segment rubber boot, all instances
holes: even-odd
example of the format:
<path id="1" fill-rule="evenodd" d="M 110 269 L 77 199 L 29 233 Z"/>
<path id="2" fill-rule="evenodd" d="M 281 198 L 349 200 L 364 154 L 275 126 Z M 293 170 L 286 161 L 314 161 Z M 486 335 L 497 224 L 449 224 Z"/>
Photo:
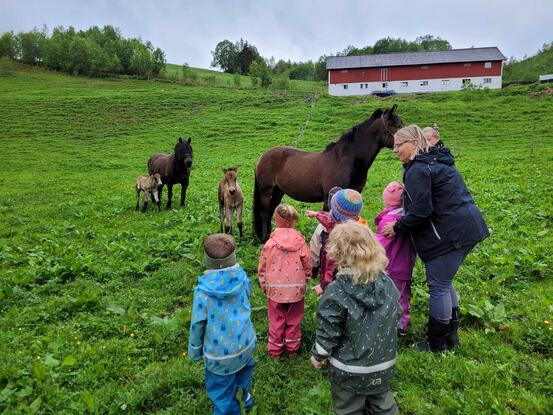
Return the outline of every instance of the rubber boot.
<path id="1" fill-rule="evenodd" d="M 449 327 L 449 331 L 447 339 L 447 345 L 448 351 L 459 345 L 460 341 L 459 340 L 458 331 L 460 319 L 460 308 L 455 306 L 452 310 L 452 317 L 450 321 Z"/>
<path id="2" fill-rule="evenodd" d="M 416 344 L 419 351 L 446 352 L 447 350 L 447 340 L 449 333 L 450 323 L 443 323 L 435 319 L 431 316 L 429 316 L 428 326 L 427 331 L 428 341 Z"/>

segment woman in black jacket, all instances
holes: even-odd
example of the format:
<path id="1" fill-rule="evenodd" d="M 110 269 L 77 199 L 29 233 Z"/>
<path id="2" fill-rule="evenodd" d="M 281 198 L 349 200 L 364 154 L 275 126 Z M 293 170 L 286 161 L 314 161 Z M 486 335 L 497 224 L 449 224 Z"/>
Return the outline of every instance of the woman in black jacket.
<path id="1" fill-rule="evenodd" d="M 490 234 L 480 211 L 475 204 L 459 172 L 455 166 L 453 157 L 447 147 L 430 147 L 421 129 L 416 124 L 400 129 L 394 136 L 394 151 L 403 164 L 405 189 L 403 199 L 405 216 L 396 222 L 387 224 L 383 232 L 385 236 L 409 232 L 418 255 L 424 263 L 430 295 L 429 304 L 428 342 L 419 344 L 420 350 L 445 351 L 458 345 L 459 304 L 457 295 L 453 285 L 453 279 L 466 256 L 475 245 Z"/>

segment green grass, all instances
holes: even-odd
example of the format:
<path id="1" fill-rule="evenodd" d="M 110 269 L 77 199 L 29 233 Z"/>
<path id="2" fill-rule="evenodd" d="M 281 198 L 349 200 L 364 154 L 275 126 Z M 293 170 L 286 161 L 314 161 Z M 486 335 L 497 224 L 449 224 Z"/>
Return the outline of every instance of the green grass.
<path id="1" fill-rule="evenodd" d="M 96 80 L 61 75 L 1 61 L 0 66 L 0 195 L 0 409 L 6 413 L 114 413 L 207 414 L 212 409 L 203 385 L 203 366 L 185 356 L 193 286 L 202 270 L 202 243 L 206 235 L 219 230 L 216 190 L 222 167 L 240 164 L 239 178 L 245 194 L 245 237 L 238 242 L 238 257 L 254 282 L 260 248 L 251 235 L 253 168 L 258 157 L 270 146 L 293 145 L 316 151 L 377 109 L 397 103 L 405 124 L 438 122 L 444 139 L 456 156 L 458 166 L 493 232 L 468 258 L 455 280 L 462 303 L 461 349 L 444 356 L 419 353 L 401 346 L 393 386 L 402 414 L 552 414 L 553 332 L 553 322 L 552 253 L 553 98 L 542 89 L 521 87 L 495 91 L 466 91 L 461 93 L 396 96 L 391 99 L 318 97 L 307 125 L 311 105 L 302 91 L 276 91 L 245 88 L 192 86 L 125 79 Z M 257 414 L 331 414 L 329 386 L 325 374 L 312 369 L 307 359 L 316 326 L 313 316 L 317 300 L 307 296 L 301 357 L 294 361 L 272 361 L 265 353 L 267 330 L 265 299 L 257 285 L 251 300 L 258 339 L 253 391 Z M 171 151 L 178 137 L 192 136 L 195 156 L 186 210 L 134 212 L 134 177 L 145 173 L 148 156 L 156 151 Z M 401 179 L 400 164 L 390 151 L 383 150 L 369 172 L 363 216 L 371 220 L 381 209 L 381 191 L 389 181 Z M 427 299 L 422 268 L 417 264 L 414 281 L 412 341 L 423 338 Z M 298 228 L 309 237 L 316 224 L 302 216 Z M 294 202 L 299 209 L 320 207 Z"/>

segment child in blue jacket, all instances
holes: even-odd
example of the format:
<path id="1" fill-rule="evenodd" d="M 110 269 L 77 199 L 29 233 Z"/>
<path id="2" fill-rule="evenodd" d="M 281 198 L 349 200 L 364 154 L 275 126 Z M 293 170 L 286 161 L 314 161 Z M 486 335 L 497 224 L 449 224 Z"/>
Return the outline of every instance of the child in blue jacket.
<path id="1" fill-rule="evenodd" d="M 253 355 L 256 344 L 255 332 L 250 317 L 250 306 L 249 299 L 252 290 L 250 281 L 245 272 L 236 261 L 235 249 L 236 245 L 233 237 L 225 234 L 216 234 L 208 237 L 204 243 L 206 270 L 195 287 L 188 353 L 193 360 L 199 360 L 202 356 L 205 363 L 205 379 L 207 392 L 214 405 L 214 415 L 233 414 L 240 414 L 240 405 L 236 397 L 238 390 L 243 389 L 244 405 L 248 413 L 253 403 L 250 390 L 254 364 Z"/>

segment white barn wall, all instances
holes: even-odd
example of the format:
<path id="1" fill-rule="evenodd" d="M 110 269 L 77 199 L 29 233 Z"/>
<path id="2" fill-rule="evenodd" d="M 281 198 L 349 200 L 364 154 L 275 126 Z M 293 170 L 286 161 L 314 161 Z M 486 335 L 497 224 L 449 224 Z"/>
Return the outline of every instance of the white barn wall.
<path id="1" fill-rule="evenodd" d="M 447 85 L 442 84 L 442 79 L 432 79 L 400 81 L 388 81 L 385 88 L 382 87 L 382 82 L 378 82 L 348 83 L 348 88 L 344 89 L 344 84 L 329 84 L 329 94 L 336 96 L 350 96 L 369 95 L 375 92 L 390 91 L 397 93 L 411 93 L 442 92 L 457 91 L 462 89 L 462 80 L 468 78 L 476 86 L 492 89 L 501 89 L 502 85 L 502 76 L 487 76 L 485 77 L 446 78 L 450 81 Z M 484 83 L 484 78 L 491 78 L 491 83 Z M 422 81 L 427 81 L 429 85 L 421 86 Z M 408 82 L 408 86 L 401 86 L 403 82 Z M 330 79 L 330 70 L 329 72 L 329 81 Z"/>

